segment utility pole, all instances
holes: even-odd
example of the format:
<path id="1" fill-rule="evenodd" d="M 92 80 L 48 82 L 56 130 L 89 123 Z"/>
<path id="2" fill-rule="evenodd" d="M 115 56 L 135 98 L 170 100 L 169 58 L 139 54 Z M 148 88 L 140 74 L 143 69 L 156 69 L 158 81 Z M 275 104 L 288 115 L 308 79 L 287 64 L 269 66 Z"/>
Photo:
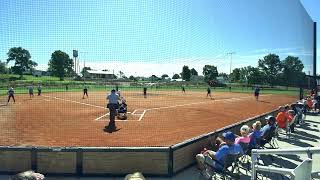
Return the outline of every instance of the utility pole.
<path id="1" fill-rule="evenodd" d="M 229 76 L 232 72 L 232 55 L 236 53 L 234 52 L 230 52 L 226 54 L 231 56 L 230 63 L 230 72 Z"/>
<path id="2" fill-rule="evenodd" d="M 81 71 L 79 59 L 78 60 L 78 72 L 81 73 Z M 81 54 L 87 54 L 88 52 L 79 51 L 78 53 Z M 84 56 L 80 56 L 83 57 L 84 64 L 83 65 L 83 69 L 85 66 L 85 58 L 87 57 Z"/>
<path id="3" fill-rule="evenodd" d="M 77 63 L 78 65 L 77 61 L 78 55 L 78 51 L 77 50 L 73 50 L 74 64 L 74 68 L 76 76 L 77 74 Z"/>

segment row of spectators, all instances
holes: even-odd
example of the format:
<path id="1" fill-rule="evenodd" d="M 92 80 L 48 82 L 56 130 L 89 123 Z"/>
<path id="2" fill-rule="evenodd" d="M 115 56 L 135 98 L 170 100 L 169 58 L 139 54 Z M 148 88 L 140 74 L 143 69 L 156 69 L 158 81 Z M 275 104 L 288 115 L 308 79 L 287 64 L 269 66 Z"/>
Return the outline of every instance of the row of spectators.
<path id="1" fill-rule="evenodd" d="M 241 155 L 244 154 L 248 154 L 253 149 L 263 146 L 267 143 L 271 141 L 273 133 L 276 128 L 276 120 L 274 116 L 266 117 L 267 124 L 261 128 L 261 121 L 256 121 L 252 126 L 252 130 L 248 125 L 243 125 L 240 129 L 240 135 L 237 135 L 229 131 L 222 134 L 222 138 L 218 137 L 215 141 L 215 147 L 211 148 L 214 150 L 209 150 L 205 149 L 200 153 L 196 155 L 196 159 L 198 164 L 198 168 L 200 169 L 203 176 L 209 180 L 210 176 L 206 170 L 205 163 L 212 165 L 216 169 L 220 171 L 224 168 L 224 158 L 229 154 L 237 154 Z"/>
<path id="2" fill-rule="evenodd" d="M 240 135 L 237 135 L 229 131 L 222 134 L 221 139 L 220 137 L 216 138 L 214 147 L 210 150 L 205 149 L 200 153 L 196 155 L 196 159 L 198 164 L 198 168 L 201 170 L 201 174 L 206 178 L 211 177 L 206 170 L 205 164 L 209 164 L 217 170 L 220 171 L 224 168 L 224 160 L 228 154 L 239 154 L 239 156 L 243 154 L 251 155 L 251 150 L 263 147 L 268 143 L 271 144 L 272 139 L 276 136 L 281 129 L 283 129 L 288 133 L 294 133 L 294 127 L 298 124 L 303 124 L 305 115 L 307 110 L 308 110 L 307 99 L 296 102 L 290 105 L 282 106 L 279 107 L 276 117 L 272 116 L 265 117 L 266 125 L 262 127 L 262 123 L 260 121 L 256 121 L 251 128 L 247 125 L 243 125 L 240 129 Z"/>

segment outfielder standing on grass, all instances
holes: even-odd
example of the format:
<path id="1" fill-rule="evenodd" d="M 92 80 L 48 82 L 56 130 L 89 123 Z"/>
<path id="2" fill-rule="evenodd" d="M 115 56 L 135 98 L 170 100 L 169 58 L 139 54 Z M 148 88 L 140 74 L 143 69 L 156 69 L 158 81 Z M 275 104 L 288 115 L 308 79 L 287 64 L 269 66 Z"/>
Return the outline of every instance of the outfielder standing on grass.
<path id="1" fill-rule="evenodd" d="M 38 96 L 42 95 L 41 94 L 42 88 L 40 84 L 39 84 L 37 89 L 38 91 Z"/>
<path id="2" fill-rule="evenodd" d="M 108 102 L 107 107 L 109 109 L 110 117 L 109 115 L 110 119 L 108 126 L 106 126 L 104 127 L 108 130 L 116 130 L 115 118 L 116 116 L 116 109 L 118 109 L 118 100 L 120 100 L 119 96 L 114 89 L 113 89 L 109 95 L 107 97 Z"/>
<path id="3" fill-rule="evenodd" d="M 15 104 L 14 92 L 14 89 L 11 87 L 10 87 L 7 93 L 8 94 L 8 98 L 7 104 L 8 106 L 8 102 L 9 104 L 11 97 L 13 100 Z"/>
<path id="4" fill-rule="evenodd" d="M 87 99 L 88 97 L 88 90 L 87 86 L 84 86 L 83 93 L 83 100 L 86 94 Z"/>
<path id="5" fill-rule="evenodd" d="M 33 98 L 34 97 L 33 90 L 33 85 L 30 85 L 28 89 L 29 89 L 29 94 L 30 98 Z"/>

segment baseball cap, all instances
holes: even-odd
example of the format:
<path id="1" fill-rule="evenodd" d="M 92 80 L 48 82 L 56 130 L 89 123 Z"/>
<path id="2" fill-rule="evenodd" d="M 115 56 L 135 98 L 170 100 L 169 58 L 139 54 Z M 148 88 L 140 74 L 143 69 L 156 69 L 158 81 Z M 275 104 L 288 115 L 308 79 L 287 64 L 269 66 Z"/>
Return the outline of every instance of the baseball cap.
<path id="1" fill-rule="evenodd" d="M 275 117 L 271 115 L 268 116 L 264 118 L 269 121 L 274 122 L 276 121 Z"/>
<path id="2" fill-rule="evenodd" d="M 289 110 L 288 113 L 295 114 L 295 111 L 293 110 Z"/>
<path id="3" fill-rule="evenodd" d="M 231 132 L 229 131 L 224 133 L 223 134 L 223 138 L 224 136 L 225 140 L 235 141 L 236 136 Z"/>

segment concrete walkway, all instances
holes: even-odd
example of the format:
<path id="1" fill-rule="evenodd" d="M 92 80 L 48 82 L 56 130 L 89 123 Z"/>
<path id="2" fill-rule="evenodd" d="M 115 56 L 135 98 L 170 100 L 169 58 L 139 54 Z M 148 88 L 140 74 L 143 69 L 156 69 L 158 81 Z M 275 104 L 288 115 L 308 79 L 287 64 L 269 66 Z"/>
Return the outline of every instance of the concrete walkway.
<path id="1" fill-rule="evenodd" d="M 280 149 L 296 148 L 307 147 L 320 147 L 320 116 L 314 116 L 308 115 L 305 121 L 306 123 L 300 126 L 298 125 L 295 130 L 295 133 L 291 134 L 291 137 L 287 138 L 286 136 L 280 134 L 278 142 Z M 271 158 L 266 157 L 264 160 L 264 164 L 276 167 L 290 168 L 291 169 L 296 167 L 300 163 L 308 156 L 304 155 L 275 155 Z M 151 180 L 188 180 L 199 179 L 199 171 L 193 166 L 171 178 L 164 178 L 146 177 L 146 179 Z M 47 180 L 74 180 L 78 179 L 83 180 L 122 180 L 124 177 L 114 177 L 110 178 L 106 177 L 100 178 L 89 178 L 67 177 L 46 177 Z M 260 180 L 263 175 L 264 179 L 287 179 L 289 178 L 272 173 L 266 173 L 258 175 Z M 320 154 L 313 156 L 313 171 L 320 172 Z M 246 180 L 250 180 L 250 171 L 246 175 L 246 171 L 242 170 L 241 171 L 240 179 Z M 5 180 L 9 179 L 9 176 L 4 175 L 0 176 L 0 180 Z M 319 177 L 313 179 L 320 179 Z"/>

